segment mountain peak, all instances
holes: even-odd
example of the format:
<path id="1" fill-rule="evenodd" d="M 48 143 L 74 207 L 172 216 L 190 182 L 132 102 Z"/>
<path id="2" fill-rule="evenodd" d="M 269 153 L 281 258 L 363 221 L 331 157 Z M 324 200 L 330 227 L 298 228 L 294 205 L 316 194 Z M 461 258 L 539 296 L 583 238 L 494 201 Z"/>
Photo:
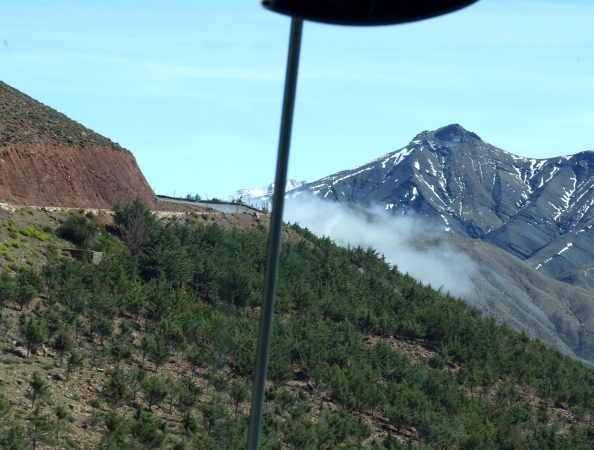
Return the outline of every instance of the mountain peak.
<path id="1" fill-rule="evenodd" d="M 429 140 L 427 141 L 435 140 L 439 141 L 445 145 L 450 146 L 465 142 L 478 141 L 482 140 L 478 135 L 465 129 L 465 128 L 458 124 L 451 124 L 433 131 L 425 131 L 417 135 L 413 140 L 413 142 L 417 140 Z"/>
<path id="2" fill-rule="evenodd" d="M 458 124 L 452 124 L 446 126 L 439 129 L 433 133 L 436 138 L 443 141 L 459 143 L 457 142 L 464 142 L 478 140 L 482 139 L 476 134 L 467 130 Z"/>

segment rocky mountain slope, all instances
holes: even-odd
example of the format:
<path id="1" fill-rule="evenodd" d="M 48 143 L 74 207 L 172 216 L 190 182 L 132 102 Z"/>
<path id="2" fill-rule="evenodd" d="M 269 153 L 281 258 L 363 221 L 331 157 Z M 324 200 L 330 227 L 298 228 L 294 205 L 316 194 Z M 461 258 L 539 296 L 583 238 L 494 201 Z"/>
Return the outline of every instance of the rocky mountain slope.
<path id="1" fill-rule="evenodd" d="M 380 204 L 398 214 L 413 211 L 442 225 L 445 230 L 463 237 L 477 238 L 503 249 L 529 262 L 531 266 L 550 276 L 563 278 L 563 274 L 594 263 L 594 225 L 594 151 L 587 151 L 568 156 L 545 159 L 530 159 L 514 155 L 485 142 L 477 135 L 458 125 L 449 125 L 433 132 L 425 131 L 416 136 L 407 146 L 364 165 L 326 177 L 293 191 L 293 197 L 306 192 L 315 197 L 363 205 Z"/>
<path id="2" fill-rule="evenodd" d="M 112 141 L 73 121 L 62 114 L 42 104 L 0 81 L 0 202 L 25 205 L 95 207 L 110 207 L 117 201 L 129 201 L 138 196 L 149 205 L 153 201 L 154 195 L 131 153 Z"/>
<path id="3" fill-rule="evenodd" d="M 508 252 L 480 240 L 460 237 L 453 234 L 444 234 L 433 239 L 437 243 L 442 239 L 447 240 L 454 248 L 467 254 L 477 263 L 478 271 L 470 275 L 474 286 L 474 292 L 465 298 L 468 303 L 481 309 L 485 314 L 501 323 L 506 323 L 516 330 L 524 332 L 530 336 L 539 338 L 549 346 L 584 362 L 590 366 L 594 366 L 594 291 L 588 286 L 580 284 L 574 285 L 548 277 Z"/>
<path id="4" fill-rule="evenodd" d="M 471 256 L 480 269 L 471 277 L 476 289 L 464 299 L 497 320 L 541 339 L 550 346 L 592 364 L 594 360 L 594 209 L 594 152 L 588 151 L 569 156 L 537 160 L 516 156 L 495 147 L 458 125 L 450 125 L 436 131 L 419 133 L 407 146 L 364 165 L 329 176 L 297 189 L 291 193 L 290 198 L 308 196 L 367 207 L 376 204 L 395 214 L 416 213 L 444 231 L 441 235 L 422 235 L 418 237 L 420 246 L 436 245 L 445 239 L 457 249 Z"/>

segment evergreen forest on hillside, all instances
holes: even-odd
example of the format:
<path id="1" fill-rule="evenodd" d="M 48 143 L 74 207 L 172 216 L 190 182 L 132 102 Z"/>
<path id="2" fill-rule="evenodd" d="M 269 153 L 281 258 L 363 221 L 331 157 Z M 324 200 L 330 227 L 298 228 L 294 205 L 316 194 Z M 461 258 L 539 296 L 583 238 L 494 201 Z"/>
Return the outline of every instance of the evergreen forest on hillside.
<path id="1" fill-rule="evenodd" d="M 195 449 L 246 448 L 251 382 L 253 378 L 266 253 L 266 227 L 224 229 L 219 225 L 160 223 L 140 201 L 114 206 L 114 225 L 108 229 L 93 215 L 72 213 L 56 232 L 82 248 L 103 250 L 103 258 L 98 265 L 48 252 L 47 263 L 38 271 L 27 268 L 0 273 L 0 333 L 16 336 L 27 355 L 17 361 L 9 338 L 2 343 L 1 376 L 28 362 L 27 399 L 23 404 L 10 397 L 10 384 L 0 385 L 0 448 Z M 593 449 L 594 442 L 594 372 L 578 362 L 485 317 L 479 311 L 400 272 L 373 249 L 337 247 L 328 237 L 318 237 L 295 223 L 284 231 L 261 449 Z M 89 440 L 86 446 L 75 443 L 73 411 L 56 399 L 82 385 L 88 393 L 83 428 Z M 38 364 L 34 358 L 42 349 L 54 352 L 53 364 Z"/>

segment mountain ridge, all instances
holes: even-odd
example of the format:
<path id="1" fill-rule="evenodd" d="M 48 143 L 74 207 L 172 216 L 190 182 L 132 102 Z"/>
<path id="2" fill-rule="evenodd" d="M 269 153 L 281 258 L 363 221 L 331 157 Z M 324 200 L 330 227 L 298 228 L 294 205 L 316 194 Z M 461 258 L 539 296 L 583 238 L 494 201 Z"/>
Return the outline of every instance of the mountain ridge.
<path id="1" fill-rule="evenodd" d="M 482 239 L 525 260 L 532 258 L 540 251 L 545 257 L 531 261 L 536 267 L 550 257 L 543 249 L 558 238 L 572 232 L 584 233 L 579 239 L 594 243 L 594 207 L 594 151 L 589 150 L 567 156 L 539 159 L 517 156 L 483 141 L 477 134 L 466 130 L 457 123 L 436 130 L 419 133 L 407 146 L 379 157 L 368 163 L 325 177 L 292 191 L 290 197 L 296 197 L 305 193 L 323 199 L 362 205 L 380 204 L 387 209 L 401 214 L 412 211 L 443 225 L 444 230 L 465 237 Z M 547 272 L 558 274 L 594 261 L 594 255 L 578 256 L 577 247 L 565 250 L 563 267 L 556 265 Z"/>

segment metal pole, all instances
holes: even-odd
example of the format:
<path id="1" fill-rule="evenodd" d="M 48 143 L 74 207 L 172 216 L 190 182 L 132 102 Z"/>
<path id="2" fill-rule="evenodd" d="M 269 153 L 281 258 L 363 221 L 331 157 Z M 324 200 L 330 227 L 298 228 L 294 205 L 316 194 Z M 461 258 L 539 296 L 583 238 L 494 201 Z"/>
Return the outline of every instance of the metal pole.
<path id="1" fill-rule="evenodd" d="M 282 230 L 282 221 L 292 125 L 296 90 L 299 58 L 303 21 L 298 18 L 292 18 L 282 114 L 273 199 L 273 205 L 270 225 L 264 290 L 260 324 L 260 331 L 257 351 L 256 368 L 253 390 L 248 441 L 248 450 L 258 450 L 261 430 L 264 397 L 268 366 L 276 289 Z"/>

